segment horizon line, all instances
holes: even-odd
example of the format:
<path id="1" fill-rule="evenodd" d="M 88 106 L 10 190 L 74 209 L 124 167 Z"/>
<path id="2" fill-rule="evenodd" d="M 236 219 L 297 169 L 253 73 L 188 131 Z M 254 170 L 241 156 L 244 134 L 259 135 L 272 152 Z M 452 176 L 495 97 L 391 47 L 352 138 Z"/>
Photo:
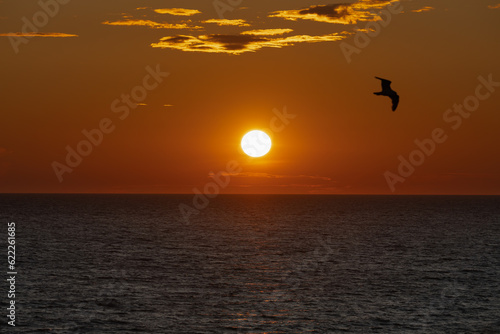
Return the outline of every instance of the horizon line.
<path id="1" fill-rule="evenodd" d="M 272 196 L 500 196 L 500 194 L 465 194 L 467 193 L 462 194 L 440 193 L 434 194 L 430 193 L 398 194 L 374 193 L 363 193 L 341 194 L 321 194 L 299 193 L 225 193 L 221 194 L 218 194 L 214 197 L 223 196 L 246 195 L 252 196 L 256 195 L 257 196 L 267 195 Z M 131 193 L 123 192 L 0 192 L 0 195 L 177 195 L 194 196 L 194 193 L 137 193 L 129 192 Z"/>

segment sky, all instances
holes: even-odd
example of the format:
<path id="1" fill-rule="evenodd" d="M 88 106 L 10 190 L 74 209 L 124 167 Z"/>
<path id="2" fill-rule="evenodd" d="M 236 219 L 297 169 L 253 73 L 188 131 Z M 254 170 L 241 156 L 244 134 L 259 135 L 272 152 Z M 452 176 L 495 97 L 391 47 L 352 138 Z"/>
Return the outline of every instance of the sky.
<path id="1" fill-rule="evenodd" d="M 355 1 L 243 0 L 159 0 L 40 0 L 0 0 L 0 191 L 4 193 L 155 193 L 392 194 L 500 194 L 500 61 L 500 0 L 359 0 Z M 243 153 L 240 142 L 245 132 L 262 129 L 272 137 L 272 150 L 262 158 L 251 158 Z M 393 81 L 391 87 L 400 95 L 400 105 L 393 113 L 390 98 L 372 94 L 382 88 L 375 76 Z"/>

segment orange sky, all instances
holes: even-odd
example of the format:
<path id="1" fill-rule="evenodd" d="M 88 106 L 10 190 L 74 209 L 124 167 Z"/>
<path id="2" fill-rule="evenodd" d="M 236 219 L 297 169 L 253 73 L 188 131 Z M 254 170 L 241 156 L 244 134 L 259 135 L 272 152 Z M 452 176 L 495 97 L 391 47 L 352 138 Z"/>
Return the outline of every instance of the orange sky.
<path id="1" fill-rule="evenodd" d="M 342 6 L 332 1 L 154 1 L 76 1 L 58 0 L 27 1 L 1 0 L 0 5 L 0 45 L 1 51 L 0 192 L 60 192 L 193 193 L 194 188 L 202 190 L 219 172 L 229 183 L 219 188 L 221 193 L 417 194 L 500 194 L 500 110 L 500 87 L 486 81 L 500 82 L 500 1 L 441 0 L 387 1 L 347 1 Z M 239 146 L 242 135 L 253 129 L 267 129 L 274 143 L 269 154 L 261 158 L 248 158 Z M 371 94 L 381 88 L 374 76 L 388 78 L 402 99 L 396 112 L 390 111 L 390 99 Z M 91 145 L 79 144 L 87 139 L 82 130 L 100 129 Z M 78 159 L 67 162 L 67 147 L 88 154 Z M 418 152 L 417 139 L 434 147 L 428 154 Z M 429 144 L 434 130 L 442 129 L 440 143 Z M 227 171 L 227 163 L 235 160 L 239 171 Z M 400 158 L 417 163 L 416 167 L 401 166 Z M 464 104 L 471 110 L 454 111 L 454 105 Z"/>

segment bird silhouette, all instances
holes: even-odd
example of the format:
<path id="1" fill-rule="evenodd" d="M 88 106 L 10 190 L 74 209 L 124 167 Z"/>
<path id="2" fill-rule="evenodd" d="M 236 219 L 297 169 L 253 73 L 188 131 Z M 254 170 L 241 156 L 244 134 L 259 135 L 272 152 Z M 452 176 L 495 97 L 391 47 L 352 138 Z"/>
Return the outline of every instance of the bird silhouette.
<path id="1" fill-rule="evenodd" d="M 392 101 L 392 111 L 395 111 L 399 103 L 399 96 L 395 91 L 391 89 L 391 81 L 378 77 L 374 77 L 377 79 L 381 80 L 382 90 L 383 91 L 378 92 L 374 92 L 375 95 L 379 95 L 386 96 L 390 97 Z"/>

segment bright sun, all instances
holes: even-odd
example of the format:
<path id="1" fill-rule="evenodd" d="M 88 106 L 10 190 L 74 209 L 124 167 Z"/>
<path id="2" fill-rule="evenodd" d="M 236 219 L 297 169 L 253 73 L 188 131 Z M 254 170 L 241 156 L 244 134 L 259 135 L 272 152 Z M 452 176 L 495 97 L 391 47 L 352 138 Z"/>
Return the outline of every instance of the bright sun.
<path id="1" fill-rule="evenodd" d="M 241 146 L 244 152 L 248 155 L 252 157 L 259 157 L 263 156 L 269 152 L 271 148 L 272 142 L 271 144 L 271 139 L 265 132 L 258 130 L 254 130 L 249 132 L 244 135 L 241 142 Z"/>

